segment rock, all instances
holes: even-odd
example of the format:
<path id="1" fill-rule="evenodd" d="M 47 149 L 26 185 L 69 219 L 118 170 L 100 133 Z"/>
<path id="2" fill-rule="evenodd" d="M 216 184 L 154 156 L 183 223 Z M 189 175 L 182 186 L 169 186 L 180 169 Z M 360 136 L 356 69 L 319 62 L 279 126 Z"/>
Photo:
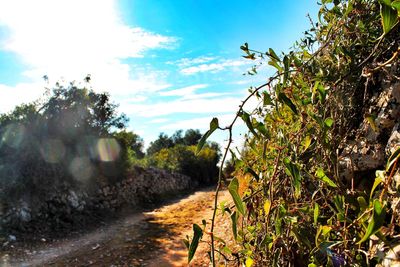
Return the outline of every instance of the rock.
<path id="1" fill-rule="evenodd" d="M 12 242 L 16 242 L 17 238 L 16 240 L 16 236 L 13 235 L 9 235 L 8 238 L 9 241 Z"/>
<path id="2" fill-rule="evenodd" d="M 388 249 L 388 250 L 384 256 L 383 262 L 382 262 L 381 266 L 384 267 L 400 267 L 400 256 L 399 258 L 400 252 L 400 246 L 399 244 L 397 245 L 391 247 L 393 248 Z"/>
<path id="3" fill-rule="evenodd" d="M 390 156 L 394 151 L 400 147 L 400 125 L 398 122 L 393 128 L 393 129 L 390 136 L 385 150 L 387 155 Z"/>
<path id="4" fill-rule="evenodd" d="M 22 222 L 27 222 L 31 221 L 31 214 L 29 210 L 24 208 L 22 208 L 19 213 L 19 217 Z"/>
<path id="5" fill-rule="evenodd" d="M 74 208 L 78 208 L 80 204 L 79 203 L 79 199 L 77 195 L 74 191 L 70 190 L 68 196 L 66 197 L 70 205 Z"/>

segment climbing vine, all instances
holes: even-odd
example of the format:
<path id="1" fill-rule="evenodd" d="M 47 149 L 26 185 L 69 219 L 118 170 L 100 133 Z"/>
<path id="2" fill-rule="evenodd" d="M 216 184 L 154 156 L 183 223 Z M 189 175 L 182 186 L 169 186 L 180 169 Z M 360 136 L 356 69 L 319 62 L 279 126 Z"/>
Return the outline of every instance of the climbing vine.
<path id="1" fill-rule="evenodd" d="M 237 264 L 267 266 L 342 266 L 346 265 L 361 266 L 382 262 L 386 253 L 395 246 L 399 231 L 396 225 L 400 219 L 397 210 L 399 191 L 393 177 L 398 174 L 399 147 L 387 156 L 387 165 L 376 169 L 376 176 L 367 180 L 365 172 L 346 175 L 349 171 L 340 158 L 352 142 L 360 138 L 357 127 L 363 123 L 377 133 L 377 115 L 370 112 L 370 105 L 374 95 L 383 90 L 379 84 L 387 77 L 398 78 L 399 72 L 397 68 L 400 38 L 399 30 L 400 0 L 369 1 L 365 0 L 322 0 L 317 22 L 311 21 L 311 28 L 289 53 L 277 54 L 272 48 L 265 52 L 251 49 L 247 43 L 240 47 L 246 59 L 264 61 L 277 70 L 262 86 L 250 89 L 250 94 L 242 103 L 232 123 L 226 127 L 221 127 L 215 117 L 211 122 L 210 128 L 198 145 L 199 152 L 207 139 L 216 130 L 228 131 L 228 142 L 222 161 L 216 193 L 214 211 L 210 224 L 210 259 L 214 267 L 219 261 Z M 222 169 L 229 153 L 235 162 L 235 176 L 230 182 L 228 188 L 233 200 L 232 206 L 218 206 L 218 195 L 223 183 Z M 226 249 L 226 242 L 215 236 L 215 226 L 217 210 L 231 220 L 234 239 L 242 249 Z M 231 149 L 233 129 L 238 120 L 243 120 L 249 131 L 241 155 Z M 191 259 L 206 228 L 205 220 L 202 227 L 194 224 L 194 237 L 186 241 Z M 260 104 L 251 112 L 246 112 L 243 108 L 250 99 L 257 99 Z M 249 73 L 257 74 L 257 64 Z M 242 192 L 239 187 L 247 188 Z"/>

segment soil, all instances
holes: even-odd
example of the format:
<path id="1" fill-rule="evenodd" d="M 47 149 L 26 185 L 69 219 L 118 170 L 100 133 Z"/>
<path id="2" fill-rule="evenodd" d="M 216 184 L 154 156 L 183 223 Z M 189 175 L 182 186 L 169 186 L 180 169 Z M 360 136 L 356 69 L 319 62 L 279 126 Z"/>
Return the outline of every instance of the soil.
<path id="1" fill-rule="evenodd" d="M 156 267 L 169 266 L 187 266 L 187 249 L 182 241 L 187 235 L 191 236 L 193 222 L 202 225 L 203 218 L 208 224 L 212 216 L 214 196 L 214 190 L 210 188 L 195 193 L 151 211 L 128 213 L 118 219 L 106 223 L 88 233 L 72 234 L 66 238 L 56 240 L 41 238 L 36 242 L 7 244 L 0 254 L 0 267 L 15 266 L 152 266 Z M 190 266 L 209 266 L 209 235 L 206 233 Z M 216 233 L 220 236 L 226 236 L 229 244 L 233 241 L 229 238 L 231 234 L 229 221 L 218 216 Z M 220 193 L 219 201 L 231 201 L 227 190 Z"/>

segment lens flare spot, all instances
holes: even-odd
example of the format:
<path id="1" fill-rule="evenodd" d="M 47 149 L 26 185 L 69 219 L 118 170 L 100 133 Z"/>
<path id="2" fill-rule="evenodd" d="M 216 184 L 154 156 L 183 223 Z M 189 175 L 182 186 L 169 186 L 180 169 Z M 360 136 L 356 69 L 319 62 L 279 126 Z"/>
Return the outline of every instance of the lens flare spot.
<path id="1" fill-rule="evenodd" d="M 40 150 L 43 158 L 46 162 L 53 163 L 57 163 L 61 161 L 64 157 L 65 153 L 66 150 L 64 145 L 63 142 L 57 139 L 51 139 L 44 141 Z"/>
<path id="2" fill-rule="evenodd" d="M 14 148 L 18 148 L 23 140 L 23 139 L 25 135 L 25 128 L 23 125 L 17 124 L 9 124 L 11 125 L 7 125 L 5 130 L 0 140 L 0 146 L 4 144 Z"/>
<path id="3" fill-rule="evenodd" d="M 99 160 L 107 162 L 114 161 L 119 157 L 120 150 L 120 147 L 117 141 L 113 138 L 102 138 L 98 140 L 97 145 L 97 151 L 99 156 Z"/>
<path id="4" fill-rule="evenodd" d="M 87 182 L 92 176 L 93 172 L 93 168 L 92 163 L 91 163 L 89 158 L 85 157 L 75 157 L 70 164 L 69 169 L 70 172 L 75 179 L 80 181 L 83 182 Z"/>

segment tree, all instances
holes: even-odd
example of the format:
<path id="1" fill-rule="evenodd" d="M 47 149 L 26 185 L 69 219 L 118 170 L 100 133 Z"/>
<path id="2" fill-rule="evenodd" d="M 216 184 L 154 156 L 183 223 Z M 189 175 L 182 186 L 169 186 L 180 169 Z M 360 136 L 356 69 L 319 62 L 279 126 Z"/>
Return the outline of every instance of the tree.
<path id="1" fill-rule="evenodd" d="M 122 154 L 126 153 L 130 156 L 134 157 L 138 159 L 142 159 L 144 156 L 143 148 L 144 146 L 143 139 L 138 135 L 134 133 L 129 131 L 123 130 L 124 131 L 117 132 L 113 134 L 113 135 L 117 140 L 120 145 L 123 152 Z"/>
<path id="2" fill-rule="evenodd" d="M 196 150 L 196 146 L 189 146 L 178 144 L 169 148 L 164 148 L 149 157 L 148 161 L 149 165 L 160 168 L 184 174 L 190 177 L 201 184 L 210 184 L 216 181 L 218 173 L 219 151 L 215 150 L 215 146 L 206 145 L 198 156 L 195 154 Z"/>
<path id="3" fill-rule="evenodd" d="M 185 133 L 185 134 L 183 138 L 183 143 L 188 146 L 195 145 L 198 143 L 202 136 L 202 135 L 198 129 L 196 130 L 192 129 L 188 129 Z"/>
<path id="4" fill-rule="evenodd" d="M 44 197 L 51 192 L 51 188 L 62 186 L 66 184 L 75 185 L 85 182 L 94 181 L 102 176 L 116 175 L 108 171 L 114 169 L 119 150 L 111 134 L 112 130 L 124 128 L 127 121 L 125 115 L 117 113 L 117 106 L 111 102 L 108 93 L 96 93 L 92 90 L 87 88 L 78 88 L 74 83 L 70 83 L 67 87 L 57 86 L 52 90 L 51 94 L 44 104 L 40 105 L 38 103 L 24 104 L 15 108 L 12 112 L 0 116 L 0 173 L 2 194 L 18 198 L 25 194 L 36 197 Z M 87 165 L 87 176 L 79 170 L 83 162 Z M 131 147 L 140 151 L 140 142 L 138 138 L 138 147 Z"/>
<path id="5" fill-rule="evenodd" d="M 147 155 L 152 155 L 164 148 L 169 148 L 175 145 L 174 144 L 174 143 L 171 138 L 170 138 L 164 133 L 160 133 L 158 137 L 159 138 L 152 142 L 151 142 L 147 150 Z"/>

